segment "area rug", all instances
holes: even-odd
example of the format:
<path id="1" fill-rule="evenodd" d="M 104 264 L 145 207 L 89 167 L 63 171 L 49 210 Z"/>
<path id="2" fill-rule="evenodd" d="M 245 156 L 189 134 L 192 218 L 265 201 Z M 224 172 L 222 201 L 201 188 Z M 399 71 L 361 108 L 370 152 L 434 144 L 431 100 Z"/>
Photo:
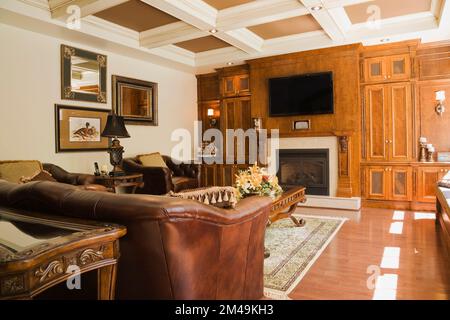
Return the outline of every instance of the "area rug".
<path id="1" fill-rule="evenodd" d="M 288 295 L 296 287 L 307 272 L 335 236 L 347 219 L 341 218 L 316 216 L 294 215 L 298 218 L 302 218 L 306 220 L 306 225 L 303 227 L 296 227 L 290 219 L 286 219 L 278 221 L 267 228 L 266 233 L 265 246 L 270 252 L 270 257 L 266 259 L 264 265 L 264 276 L 265 296 L 274 299 L 289 299 Z"/>

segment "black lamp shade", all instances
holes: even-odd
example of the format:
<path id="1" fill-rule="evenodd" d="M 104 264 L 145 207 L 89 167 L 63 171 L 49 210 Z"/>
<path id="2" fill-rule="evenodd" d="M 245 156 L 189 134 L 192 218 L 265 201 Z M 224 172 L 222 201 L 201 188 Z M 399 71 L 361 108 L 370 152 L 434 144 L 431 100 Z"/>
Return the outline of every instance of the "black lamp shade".
<path id="1" fill-rule="evenodd" d="M 102 134 L 101 135 L 102 137 L 117 138 L 129 138 L 130 136 L 125 126 L 124 118 L 115 114 L 111 114 L 113 115 L 108 115 L 107 122 L 104 130 Z"/>

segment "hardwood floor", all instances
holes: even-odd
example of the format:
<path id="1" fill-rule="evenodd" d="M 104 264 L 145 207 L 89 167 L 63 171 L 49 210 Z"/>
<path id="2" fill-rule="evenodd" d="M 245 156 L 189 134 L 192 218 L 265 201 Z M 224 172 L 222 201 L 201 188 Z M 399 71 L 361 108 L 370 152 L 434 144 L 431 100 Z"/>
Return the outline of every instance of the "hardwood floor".
<path id="1" fill-rule="evenodd" d="M 324 300 L 347 299 L 427 299 L 450 299 L 450 257 L 444 246 L 439 234 L 440 230 L 435 223 L 434 213 L 411 212 L 366 208 L 362 212 L 359 221 L 348 221 L 312 267 L 297 287 L 289 296 L 293 299 L 319 299 Z M 378 269 L 379 273 L 376 289 L 372 290 L 368 288 L 368 284 L 375 284 L 374 275 Z M 372 268 L 368 274 L 368 268 Z"/>

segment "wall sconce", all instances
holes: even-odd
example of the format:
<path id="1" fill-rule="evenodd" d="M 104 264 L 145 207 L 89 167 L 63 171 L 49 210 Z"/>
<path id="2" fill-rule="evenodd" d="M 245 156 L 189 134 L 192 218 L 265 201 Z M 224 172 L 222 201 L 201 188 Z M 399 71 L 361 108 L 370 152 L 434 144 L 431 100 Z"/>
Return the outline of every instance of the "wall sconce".
<path id="1" fill-rule="evenodd" d="M 216 127 L 217 123 L 217 119 L 215 118 L 214 117 L 215 112 L 214 109 L 210 108 L 207 111 L 207 115 L 209 119 L 210 128 L 211 127 Z"/>
<path id="2" fill-rule="evenodd" d="M 440 116 L 444 113 L 446 109 L 445 108 L 444 102 L 446 98 L 445 95 L 445 91 L 437 91 L 436 94 L 436 98 L 437 104 L 435 108 L 436 113 Z"/>

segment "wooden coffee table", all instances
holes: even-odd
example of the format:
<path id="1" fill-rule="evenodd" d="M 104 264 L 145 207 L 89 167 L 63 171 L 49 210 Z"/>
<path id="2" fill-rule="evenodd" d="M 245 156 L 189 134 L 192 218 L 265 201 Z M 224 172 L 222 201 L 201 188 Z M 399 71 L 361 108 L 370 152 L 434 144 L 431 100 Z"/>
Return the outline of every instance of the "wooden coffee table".
<path id="1" fill-rule="evenodd" d="M 71 278 L 76 273 L 82 274 L 97 269 L 97 295 L 99 300 L 114 300 L 117 269 L 116 265 L 120 255 L 118 239 L 126 234 L 126 228 L 118 225 L 53 216 L 49 216 L 23 211 L 0 208 L 0 300 L 9 299 L 32 299 L 40 293 Z"/>
<path id="2" fill-rule="evenodd" d="M 277 221 L 283 219 L 290 218 L 294 223 L 297 227 L 301 227 L 305 225 L 304 219 L 299 220 L 293 216 L 296 210 L 299 203 L 305 203 L 306 201 L 305 193 L 306 189 L 305 187 L 293 187 L 288 189 L 276 198 L 274 199 L 269 218 L 268 226 Z"/>

